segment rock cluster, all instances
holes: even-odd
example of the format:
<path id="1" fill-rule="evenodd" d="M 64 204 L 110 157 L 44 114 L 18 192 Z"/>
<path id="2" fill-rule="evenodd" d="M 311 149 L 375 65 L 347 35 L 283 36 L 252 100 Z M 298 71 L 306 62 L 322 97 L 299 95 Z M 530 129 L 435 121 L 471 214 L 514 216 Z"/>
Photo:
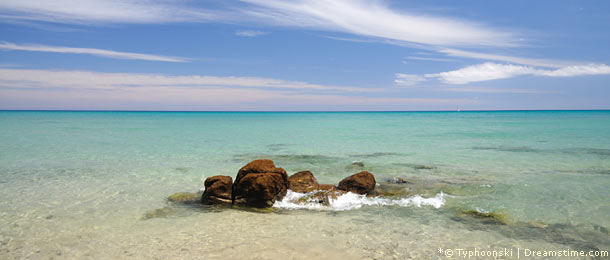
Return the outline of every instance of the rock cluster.
<path id="1" fill-rule="evenodd" d="M 264 159 L 259 159 L 248 163 L 239 170 L 234 182 L 229 176 L 215 176 L 207 178 L 205 182 L 205 190 L 201 198 L 201 204 L 227 204 L 240 205 L 260 208 L 271 207 L 278 200 L 283 199 L 289 189 L 293 191 L 302 193 L 309 192 L 318 191 L 321 203 L 328 203 L 328 198 L 336 197 L 338 193 L 353 192 L 359 194 L 373 194 L 376 182 L 373 174 L 366 171 L 360 172 L 345 178 L 337 186 L 329 184 L 319 184 L 314 175 L 309 171 L 304 171 L 298 172 L 289 177 L 284 169 L 276 167 L 272 160 Z"/>

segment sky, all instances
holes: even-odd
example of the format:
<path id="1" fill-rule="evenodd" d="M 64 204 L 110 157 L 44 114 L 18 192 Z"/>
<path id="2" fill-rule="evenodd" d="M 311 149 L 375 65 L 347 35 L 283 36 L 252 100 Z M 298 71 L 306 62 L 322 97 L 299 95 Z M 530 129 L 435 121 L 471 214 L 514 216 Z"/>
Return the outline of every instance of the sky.
<path id="1" fill-rule="evenodd" d="M 610 1 L 527 0 L 497 1 L 480 0 L 460 1 L 423 0 L 411 1 L 351 0 L 244 0 L 240 1 L 184 0 L 0 0 L 0 110 L 168 110 L 191 111 L 372 111 L 441 110 L 610 109 Z"/>

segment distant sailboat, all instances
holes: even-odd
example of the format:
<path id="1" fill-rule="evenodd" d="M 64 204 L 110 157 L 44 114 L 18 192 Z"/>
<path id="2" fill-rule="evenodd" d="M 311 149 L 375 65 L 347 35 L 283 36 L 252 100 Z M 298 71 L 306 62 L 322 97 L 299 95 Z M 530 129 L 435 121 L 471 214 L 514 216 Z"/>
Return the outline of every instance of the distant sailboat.
<path id="1" fill-rule="evenodd" d="M 459 106 L 460 105 L 456 106 L 456 112 L 460 112 L 461 111 L 459 107 Z"/>

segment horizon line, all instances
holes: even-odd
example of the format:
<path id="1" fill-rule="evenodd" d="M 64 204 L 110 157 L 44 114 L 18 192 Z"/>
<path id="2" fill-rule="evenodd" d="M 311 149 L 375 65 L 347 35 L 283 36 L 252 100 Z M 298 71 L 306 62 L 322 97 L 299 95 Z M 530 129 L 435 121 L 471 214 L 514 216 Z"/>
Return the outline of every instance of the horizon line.
<path id="1" fill-rule="evenodd" d="M 98 110 L 76 109 L 0 109 L 0 112 L 171 112 L 176 112 L 211 113 L 215 112 L 230 113 L 343 113 L 364 113 L 387 112 L 465 112 L 519 112 L 536 111 L 540 112 L 549 111 L 610 111 L 610 107 L 603 109 L 495 109 L 449 110 Z"/>

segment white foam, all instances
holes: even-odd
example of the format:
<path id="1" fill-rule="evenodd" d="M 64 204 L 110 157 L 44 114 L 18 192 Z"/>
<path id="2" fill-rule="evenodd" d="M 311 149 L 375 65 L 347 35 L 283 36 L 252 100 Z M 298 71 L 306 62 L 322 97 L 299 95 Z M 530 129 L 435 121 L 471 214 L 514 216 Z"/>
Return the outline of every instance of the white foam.
<path id="1" fill-rule="evenodd" d="M 429 206 L 436 208 L 442 207 L 445 203 L 445 194 L 441 192 L 430 198 L 425 198 L 418 195 L 400 199 L 393 199 L 378 197 L 369 197 L 349 192 L 340 196 L 335 199 L 330 198 L 328 207 L 313 200 L 309 200 L 298 202 L 301 199 L 309 195 L 308 193 L 299 193 L 288 190 L 287 194 L 282 201 L 276 201 L 273 207 L 279 208 L 292 209 L 328 210 L 337 211 L 341 211 L 357 209 L 363 206 L 393 206 L 408 207 L 412 206 L 416 207 Z"/>

